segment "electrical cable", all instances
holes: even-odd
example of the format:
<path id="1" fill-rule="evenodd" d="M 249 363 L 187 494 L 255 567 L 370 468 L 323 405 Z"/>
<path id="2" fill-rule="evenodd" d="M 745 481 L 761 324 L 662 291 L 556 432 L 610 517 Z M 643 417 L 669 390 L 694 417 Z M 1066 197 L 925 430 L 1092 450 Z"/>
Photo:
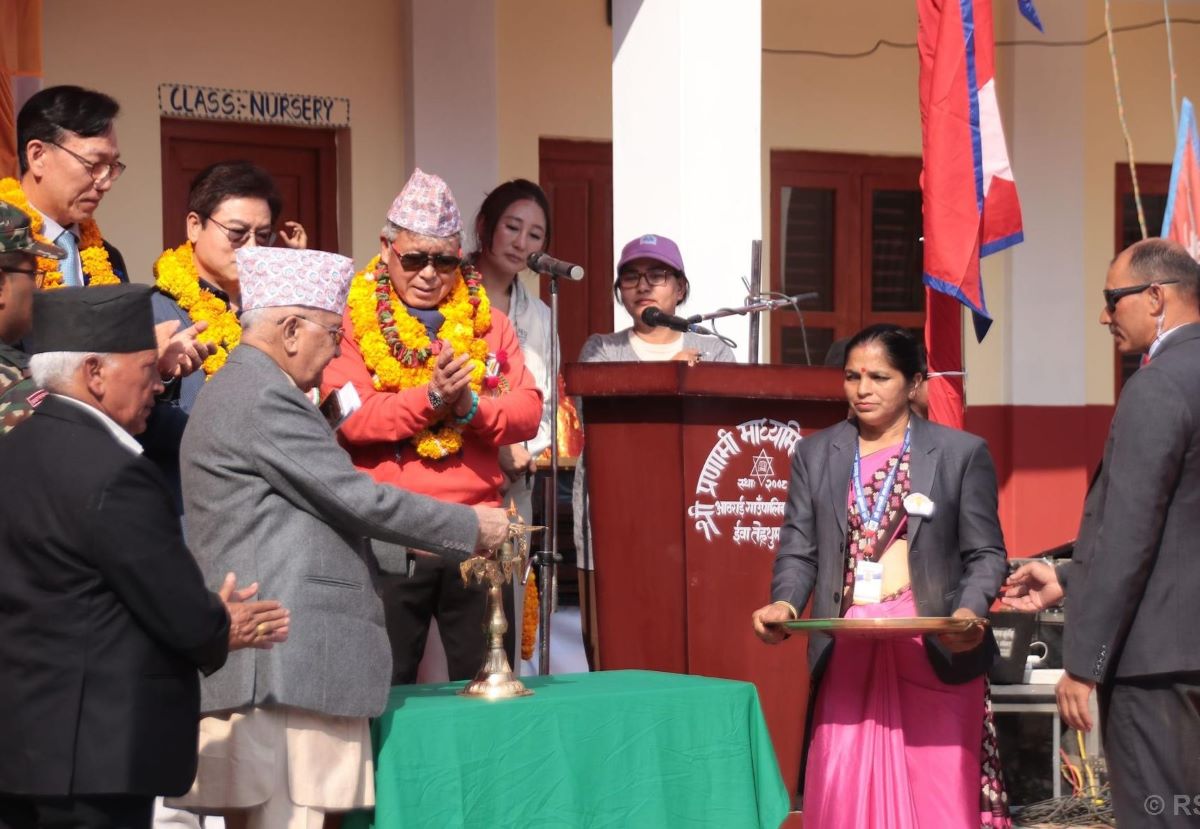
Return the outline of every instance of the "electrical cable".
<path id="1" fill-rule="evenodd" d="M 917 49 L 917 42 L 902 42 L 885 39 L 879 39 L 871 48 L 857 52 L 837 52 L 813 49 L 792 49 L 763 47 L 762 52 L 766 54 L 820 57 L 836 59 L 860 59 L 870 56 L 884 47 L 900 49 Z M 1055 41 L 1026 39 L 996 40 L 995 47 L 1025 46 L 1055 48 L 1073 48 L 1090 46 L 1106 38 L 1108 34 L 1107 30 L 1093 37 L 1082 40 L 1069 40 Z M 1112 28 L 1114 34 L 1138 31 L 1157 27 L 1182 24 L 1187 25 L 1200 25 L 1200 18 L 1173 18 L 1165 17 L 1136 24 L 1130 24 Z"/>

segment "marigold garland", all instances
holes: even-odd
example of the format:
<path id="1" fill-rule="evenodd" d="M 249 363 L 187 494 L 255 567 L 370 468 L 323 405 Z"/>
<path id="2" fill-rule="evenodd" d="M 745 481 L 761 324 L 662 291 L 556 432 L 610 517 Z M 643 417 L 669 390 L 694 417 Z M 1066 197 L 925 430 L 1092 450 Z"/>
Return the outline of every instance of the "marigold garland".
<path id="1" fill-rule="evenodd" d="M 377 256 L 352 281 L 347 301 L 355 337 L 376 390 L 395 392 L 428 384 L 443 342 L 456 354 L 469 353 L 473 362 L 470 386 L 473 391 L 494 390 L 499 384 L 499 376 L 489 373 L 488 345 L 483 337 L 491 328 L 490 305 L 479 274 L 466 264 L 460 269 L 449 294 L 438 307 L 444 318 L 435 342 L 431 340 L 423 323 L 411 315 L 392 289 L 387 267 Z M 448 416 L 433 428 L 423 429 L 411 438 L 419 457 L 438 461 L 462 450 L 462 426 Z M 506 355 L 496 355 L 502 371 Z"/>
<path id="2" fill-rule="evenodd" d="M 521 648 L 521 659 L 530 660 L 533 656 L 535 640 L 539 622 L 539 598 L 536 574 L 531 570 L 527 581 L 524 587 Z"/>
<path id="3" fill-rule="evenodd" d="M 237 316 L 223 299 L 201 286 L 191 243 L 187 242 L 177 248 L 165 250 L 154 265 L 155 285 L 159 290 L 176 301 L 188 314 L 193 323 L 207 322 L 208 327 L 197 336 L 200 341 L 216 344 L 216 352 L 208 357 L 202 366 L 207 378 L 216 373 L 225 363 L 229 353 L 241 340 L 241 326 Z"/>
<path id="4" fill-rule="evenodd" d="M 119 284 L 121 280 L 114 272 L 107 249 L 103 245 L 102 235 L 95 221 L 88 219 L 80 223 L 80 256 L 82 268 L 87 277 L 88 286 Z M 0 179 L 0 199 L 18 208 L 30 218 L 33 235 L 36 240 L 43 243 L 51 243 L 42 233 L 44 223 L 41 214 L 30 205 L 18 180 L 9 177 Z M 43 291 L 63 287 L 63 277 L 60 268 L 60 260 L 38 257 L 38 268 L 43 275 L 39 286 Z"/>

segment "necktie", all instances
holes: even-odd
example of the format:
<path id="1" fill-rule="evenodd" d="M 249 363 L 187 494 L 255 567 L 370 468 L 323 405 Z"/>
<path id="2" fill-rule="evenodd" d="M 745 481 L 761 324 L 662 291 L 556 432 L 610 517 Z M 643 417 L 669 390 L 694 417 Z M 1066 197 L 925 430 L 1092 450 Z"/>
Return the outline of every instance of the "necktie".
<path id="1" fill-rule="evenodd" d="M 61 270 L 63 277 L 63 285 L 67 287 L 79 287 L 83 285 L 77 241 L 73 233 L 69 230 L 65 230 L 56 238 L 55 243 L 66 251 L 67 255 L 60 263 Z"/>

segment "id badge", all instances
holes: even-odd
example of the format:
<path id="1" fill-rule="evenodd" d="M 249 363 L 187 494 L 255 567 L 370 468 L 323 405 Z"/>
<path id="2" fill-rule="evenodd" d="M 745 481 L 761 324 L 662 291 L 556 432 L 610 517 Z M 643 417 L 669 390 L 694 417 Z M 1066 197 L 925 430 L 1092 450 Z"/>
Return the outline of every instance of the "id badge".
<path id="1" fill-rule="evenodd" d="M 864 560 L 859 560 L 856 565 L 854 574 L 855 578 L 853 597 L 853 603 L 857 605 L 879 603 L 882 598 L 883 565 L 879 562 Z"/>

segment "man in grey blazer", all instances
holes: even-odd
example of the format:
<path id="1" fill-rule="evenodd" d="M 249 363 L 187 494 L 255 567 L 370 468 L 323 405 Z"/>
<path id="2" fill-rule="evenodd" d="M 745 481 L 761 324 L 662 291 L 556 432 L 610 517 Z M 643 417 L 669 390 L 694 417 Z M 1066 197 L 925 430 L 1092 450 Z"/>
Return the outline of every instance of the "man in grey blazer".
<path id="1" fill-rule="evenodd" d="M 1200 266 L 1178 243 L 1152 238 L 1129 247 L 1115 259 L 1107 275 L 1100 323 L 1108 326 L 1121 354 L 1147 353 L 1150 359 L 1123 387 L 1110 429 L 1099 473 L 1088 494 L 1072 562 L 1055 570 L 1042 562 L 1025 565 L 1010 577 L 1006 603 L 1029 611 L 1054 604 L 1068 594 L 1064 647 L 1064 676 L 1056 689 L 1063 720 L 1073 728 L 1090 731 L 1089 696 L 1098 687 L 1102 730 L 1117 822 L 1129 826 L 1182 825 L 1182 817 L 1200 815 L 1200 654 L 1200 627 L 1194 617 L 1200 586 L 1197 546 L 1200 535 Z"/>
<path id="2" fill-rule="evenodd" d="M 264 595 L 284 601 L 293 614 L 289 643 L 256 659 L 233 654 L 221 676 L 203 681 L 200 768 L 191 792 L 176 804 L 198 811 L 246 810 L 249 826 L 320 826 L 324 813 L 373 805 L 373 784 L 367 719 L 384 711 L 390 683 L 391 657 L 376 580 L 381 568 L 394 569 L 404 560 L 373 549 L 370 539 L 417 547 L 460 561 L 478 548 L 496 548 L 507 533 L 508 519 L 502 509 L 453 505 L 377 483 L 354 467 L 308 392 L 318 388 L 323 369 L 339 350 L 341 317 L 354 268 L 351 260 L 324 252 L 244 247 L 237 253 L 242 292 L 243 341 L 198 396 L 182 443 L 182 478 L 189 543 L 210 583 L 235 565 L 244 578 L 258 581 Z"/>

